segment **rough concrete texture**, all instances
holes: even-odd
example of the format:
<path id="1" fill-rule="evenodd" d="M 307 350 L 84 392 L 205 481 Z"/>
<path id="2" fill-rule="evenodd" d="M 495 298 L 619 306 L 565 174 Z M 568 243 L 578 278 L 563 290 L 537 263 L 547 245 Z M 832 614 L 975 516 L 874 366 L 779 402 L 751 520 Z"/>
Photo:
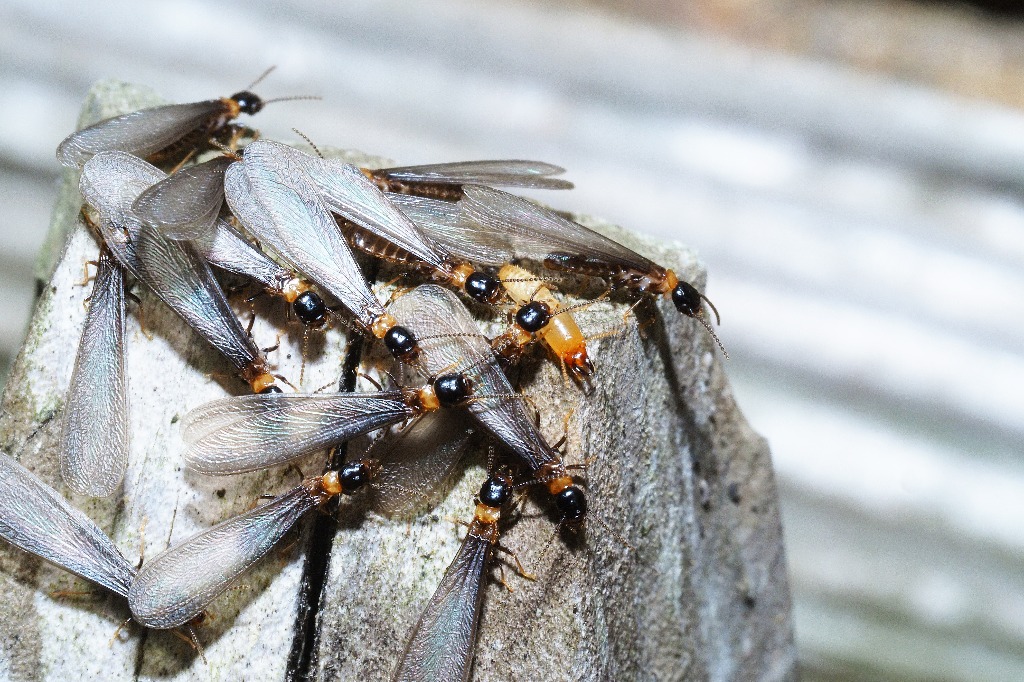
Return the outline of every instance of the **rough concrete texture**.
<path id="1" fill-rule="evenodd" d="M 562 436 L 564 418 L 573 408 L 565 451 L 570 462 L 586 461 L 592 518 L 582 533 L 563 531 L 557 539 L 544 498 L 528 496 L 521 516 L 501 538 L 540 579 L 532 584 L 505 570 L 512 593 L 496 581 L 489 584 L 472 680 L 781 680 L 795 677 L 788 583 L 768 445 L 749 428 L 733 400 L 718 352 L 702 329 L 663 302 L 639 315 L 650 325 L 622 324 L 628 301 L 614 297 L 576 315 L 586 334 L 622 329 L 590 345 L 598 371 L 591 394 L 568 384 L 540 351 L 515 374 L 520 387 L 542 411 L 541 427 L 553 442 Z M 470 519 L 474 494 L 484 478 L 482 446 L 440 505 L 416 518 L 388 518 L 373 511 L 368 498 L 344 500 L 338 522 L 313 514 L 290 546 L 282 546 L 212 606 L 213 621 L 199 631 L 208 664 L 171 633 L 130 628 L 109 643 L 128 610 L 116 597 L 52 595 L 53 590 L 87 590 L 85 583 L 7 545 L 0 548 L 0 678 L 16 680 L 116 679 L 386 680 L 411 628 L 456 551 L 464 529 L 450 519 Z M 128 320 L 127 351 L 133 440 L 129 468 L 121 493 L 105 500 L 70 499 L 106 529 L 130 559 L 154 553 L 249 507 L 258 495 L 281 493 L 298 482 L 294 468 L 212 480 L 182 471 L 178 418 L 209 399 L 246 391 L 221 358 L 154 297 L 143 291 Z M 84 317 L 83 263 L 97 256 L 96 242 L 75 220 L 80 200 L 70 172 L 60 194 L 40 272 L 53 274 L 43 287 L 26 341 L 9 378 L 0 415 L 0 446 L 60 491 L 56 447 L 63 402 Z M 260 345 L 270 347 L 281 332 L 281 347 L 268 356 L 279 371 L 298 383 L 303 333 L 275 301 L 259 300 L 254 335 Z M 338 382 L 347 345 L 341 329 L 308 341 L 303 390 Z M 658 245 L 590 219 L 588 224 L 619 239 L 703 288 L 704 274 L 691 251 Z M 151 91 L 106 82 L 93 88 L 81 123 L 156 102 Z M 321 469 L 322 455 L 300 464 L 306 475 Z M 244 293 L 232 297 L 240 316 L 249 316 Z M 344 153 L 349 160 L 378 165 L 382 160 Z M 572 202 L 568 193 L 550 198 L 559 205 Z M 580 292 L 567 280 L 562 289 Z"/>

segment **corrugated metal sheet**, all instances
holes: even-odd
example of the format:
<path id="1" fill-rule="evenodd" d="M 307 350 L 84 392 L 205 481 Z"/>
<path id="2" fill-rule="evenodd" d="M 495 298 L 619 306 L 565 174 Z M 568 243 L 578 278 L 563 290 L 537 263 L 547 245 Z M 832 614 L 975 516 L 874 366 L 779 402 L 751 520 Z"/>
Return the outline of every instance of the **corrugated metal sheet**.
<path id="1" fill-rule="evenodd" d="M 92 81 L 109 76 L 151 84 L 170 99 L 187 100 L 230 94 L 273 63 L 279 70 L 259 88 L 266 95 L 321 94 L 325 101 L 272 105 L 254 123 L 277 137 L 296 126 L 319 143 L 367 149 L 408 163 L 494 157 L 539 158 L 565 165 L 579 189 L 549 201 L 607 217 L 628 227 L 697 246 L 710 268 L 709 294 L 721 311 L 736 390 L 752 421 L 771 440 L 782 484 L 801 653 L 809 679 L 917 679 L 1004 680 L 1024 677 L 1024 464 L 1024 341 L 1024 119 L 1020 113 L 854 72 L 835 65 L 753 51 L 701 35 L 642 25 L 580 7 L 431 0 L 414 4 L 389 0 L 328 5 L 305 0 L 277 3 L 150 2 L 129 5 L 102 0 L 79 6 L 7 0 L 0 5 L 0 299 L 0 349 L 15 353 L 33 290 L 30 259 L 42 236 L 53 194 L 55 144 L 73 128 L 79 100 Z"/>

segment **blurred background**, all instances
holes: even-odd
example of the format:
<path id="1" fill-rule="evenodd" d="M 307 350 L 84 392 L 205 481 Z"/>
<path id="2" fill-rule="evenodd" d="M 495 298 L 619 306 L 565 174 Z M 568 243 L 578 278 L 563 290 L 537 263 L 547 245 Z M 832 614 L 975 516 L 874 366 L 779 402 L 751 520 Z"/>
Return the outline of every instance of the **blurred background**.
<path id="1" fill-rule="evenodd" d="M 709 269 L 708 293 L 723 315 L 721 335 L 733 358 L 726 365 L 745 413 L 772 445 L 780 484 L 803 680 L 1024 680 L 1024 66 L 1024 25 L 1015 17 L 1016 3 L 873 2 L 802 0 L 361 1 L 344 3 L 181 0 L 73 3 L 2 0 L 0 5 L 0 364 L 6 366 L 21 343 L 36 285 L 32 261 L 44 236 L 59 174 L 53 148 L 73 130 L 82 98 L 93 81 L 110 77 L 151 85 L 171 101 L 194 101 L 239 91 L 271 64 L 278 68 L 257 90 L 265 97 L 316 94 L 324 100 L 270 105 L 253 123 L 271 137 L 293 138 L 293 125 L 322 144 L 361 149 L 407 163 L 486 158 L 536 158 L 564 165 L 576 191 L 546 200 L 698 249 Z"/>

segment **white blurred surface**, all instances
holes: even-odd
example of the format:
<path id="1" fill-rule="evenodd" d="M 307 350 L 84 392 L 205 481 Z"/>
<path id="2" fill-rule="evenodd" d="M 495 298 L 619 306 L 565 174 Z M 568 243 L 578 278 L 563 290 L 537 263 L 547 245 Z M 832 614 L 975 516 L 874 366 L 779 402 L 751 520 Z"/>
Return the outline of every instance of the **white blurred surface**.
<path id="1" fill-rule="evenodd" d="M 226 95 L 242 88 L 269 64 L 279 67 L 257 90 L 266 97 L 319 93 L 324 101 L 272 104 L 252 122 L 273 137 L 289 137 L 293 125 L 322 144 L 359 148 L 407 163 L 478 158 L 536 158 L 566 166 L 577 190 L 544 199 L 698 248 L 709 266 L 709 294 L 723 315 L 722 335 L 741 406 L 773 446 L 782 492 L 801 653 L 809 679 L 934 679 L 999 680 L 1024 678 L 1024 462 L 1024 201 L 1024 115 L 846 71 L 839 67 L 758 53 L 700 36 L 645 26 L 580 7 L 453 0 L 350 2 L 338 7 L 306 0 L 255 2 L 48 3 L 0 1 L 0 345 L 6 357 L 17 350 L 33 289 L 30 260 L 47 224 L 57 169 L 53 148 L 73 129 L 80 100 L 91 82 L 108 76 L 149 84 L 171 99 L 183 101 Z"/>

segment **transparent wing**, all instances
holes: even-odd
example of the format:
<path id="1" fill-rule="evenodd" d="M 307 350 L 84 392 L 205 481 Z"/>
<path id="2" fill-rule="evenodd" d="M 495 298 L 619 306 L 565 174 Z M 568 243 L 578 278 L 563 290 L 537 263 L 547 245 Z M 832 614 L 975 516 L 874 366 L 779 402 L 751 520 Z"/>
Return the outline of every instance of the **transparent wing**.
<path id="1" fill-rule="evenodd" d="M 113 543 L 86 515 L 74 508 L 59 494 L 5 453 L 0 452 L 0 537 L 14 545 L 77 575 L 100 585 L 122 596 L 127 596 L 135 575 L 135 570 Z"/>
<path id="2" fill-rule="evenodd" d="M 466 218 L 488 231 L 501 233 L 512 244 L 517 257 L 541 261 L 559 254 L 583 257 L 593 262 L 607 264 L 614 270 L 622 267 L 643 272 L 661 271 L 660 267 L 630 249 L 587 228 L 523 198 L 488 187 L 468 185 L 464 188 L 464 197 L 460 202 Z"/>
<path id="3" fill-rule="evenodd" d="M 515 258 L 515 250 L 511 240 L 501 233 L 488 230 L 466 219 L 459 203 L 404 194 L 387 193 L 388 199 L 418 225 L 427 238 L 441 245 L 450 253 L 464 260 L 481 265 L 500 266 Z"/>
<path id="4" fill-rule="evenodd" d="M 226 356 L 239 369 L 245 369 L 261 359 L 258 350 L 242 329 L 206 263 L 189 243 L 168 240 L 155 229 L 142 223 L 131 210 L 131 205 L 142 192 L 166 175 L 146 162 L 123 152 L 104 152 L 90 159 L 84 167 L 80 185 L 84 197 L 100 214 L 99 228 L 108 247 L 130 272 L 149 287 L 193 328 Z"/>
<path id="5" fill-rule="evenodd" d="M 57 149 L 57 157 L 61 164 L 68 167 L 79 168 L 95 155 L 105 151 L 122 151 L 144 158 L 167 147 L 219 115 L 223 110 L 224 106 L 221 100 L 209 100 L 194 103 L 165 105 L 137 111 L 104 120 L 73 133 L 60 143 Z"/>
<path id="6" fill-rule="evenodd" d="M 464 682 L 468 681 L 474 651 L 486 577 L 486 571 L 492 549 L 491 543 L 470 531 L 464 540 L 459 551 L 427 605 L 415 627 L 393 678 L 394 682 Z"/>
<path id="7" fill-rule="evenodd" d="M 141 269 L 136 250 L 139 229 L 143 223 L 137 218 L 131 209 L 131 205 L 138 195 L 157 182 L 166 177 L 165 173 L 143 160 L 124 152 L 117 151 L 99 153 L 85 164 L 80 180 L 80 190 L 87 203 L 100 214 L 99 229 L 105 242 L 115 256 L 135 278 L 140 278 Z"/>
<path id="8" fill-rule="evenodd" d="M 256 280 L 272 291 L 279 292 L 286 283 L 294 278 L 294 274 L 282 267 L 263 253 L 226 222 L 222 220 L 215 222 L 212 229 L 194 239 L 193 243 L 198 251 L 210 264 L 227 271 Z"/>
<path id="9" fill-rule="evenodd" d="M 159 229 L 170 239 L 193 240 L 212 230 L 224 201 L 224 173 L 234 159 L 226 156 L 220 156 L 203 163 L 182 169 L 151 186 L 141 193 L 132 205 L 133 210 L 140 219 Z"/>
<path id="10" fill-rule="evenodd" d="M 103 498 L 113 493 L 121 482 L 128 463 L 129 442 L 127 380 L 124 369 L 124 322 L 125 310 L 123 269 L 104 248 L 101 253 L 73 373 L 67 395 L 61 429 L 59 456 L 63 480 L 76 493 Z"/>
<path id="11" fill-rule="evenodd" d="M 414 422 L 386 436 L 372 448 L 368 456 L 375 458 L 382 464 L 370 493 L 374 509 L 389 516 L 413 515 L 435 507 L 446 494 L 473 435 L 461 411 L 444 409 L 424 415 Z"/>
<path id="12" fill-rule="evenodd" d="M 355 166 L 335 160 L 319 158 L 281 144 L 267 142 L 267 148 L 273 150 L 274 158 L 286 156 L 304 168 L 322 200 L 328 209 L 392 243 L 438 270 L 444 271 L 450 268 L 448 254 L 428 241 L 412 221 L 387 200 L 386 196 Z"/>
<path id="13" fill-rule="evenodd" d="M 131 587 L 128 597 L 133 617 L 144 626 L 155 628 L 171 628 L 183 625 L 201 613 L 207 605 L 261 558 L 280 540 L 303 514 L 316 506 L 319 500 L 308 491 L 305 485 L 300 485 L 269 503 L 221 523 L 167 550 L 145 563 Z"/>
<path id="14" fill-rule="evenodd" d="M 549 177 L 564 173 L 565 169 L 548 163 L 526 160 L 483 160 L 386 168 L 372 171 L 374 175 L 406 182 L 448 184 L 474 184 L 543 189 L 572 189 L 574 184 L 563 179 Z"/>
<path id="15" fill-rule="evenodd" d="M 377 429 L 411 418 L 413 414 L 398 392 L 311 394 L 264 394 L 225 398 L 208 403 L 188 413 L 182 423 L 183 437 L 188 446 L 185 456 L 187 466 L 200 473 L 216 475 L 230 474 L 256 470 L 288 462 L 315 451 L 324 449 Z"/>
<path id="16" fill-rule="evenodd" d="M 137 251 L 141 265 L 140 278 L 170 307 L 205 339 L 225 356 L 240 371 L 262 363 L 261 355 L 251 339 L 242 329 L 237 318 L 231 310 L 208 265 L 190 243 L 166 239 L 157 229 L 144 224 L 139 232 Z"/>
<path id="17" fill-rule="evenodd" d="M 273 146 L 267 151 L 267 143 L 258 141 L 246 147 L 244 163 L 232 165 L 225 176 L 225 191 L 230 208 L 249 232 L 340 302 L 367 328 L 384 312 L 383 307 L 369 289 L 363 275 L 332 216 L 319 200 L 301 167 L 284 156 L 274 157 Z"/>
<path id="18" fill-rule="evenodd" d="M 523 400 L 519 398 L 498 365 L 488 342 L 465 307 L 452 292 L 436 285 L 422 285 L 394 302 L 388 310 L 401 324 L 417 330 L 422 360 L 428 372 L 434 375 L 465 370 L 473 385 L 473 400 L 467 406 L 468 412 L 503 446 L 518 457 L 533 472 L 545 464 L 558 460 L 558 456 L 546 442 L 526 410 Z"/>

